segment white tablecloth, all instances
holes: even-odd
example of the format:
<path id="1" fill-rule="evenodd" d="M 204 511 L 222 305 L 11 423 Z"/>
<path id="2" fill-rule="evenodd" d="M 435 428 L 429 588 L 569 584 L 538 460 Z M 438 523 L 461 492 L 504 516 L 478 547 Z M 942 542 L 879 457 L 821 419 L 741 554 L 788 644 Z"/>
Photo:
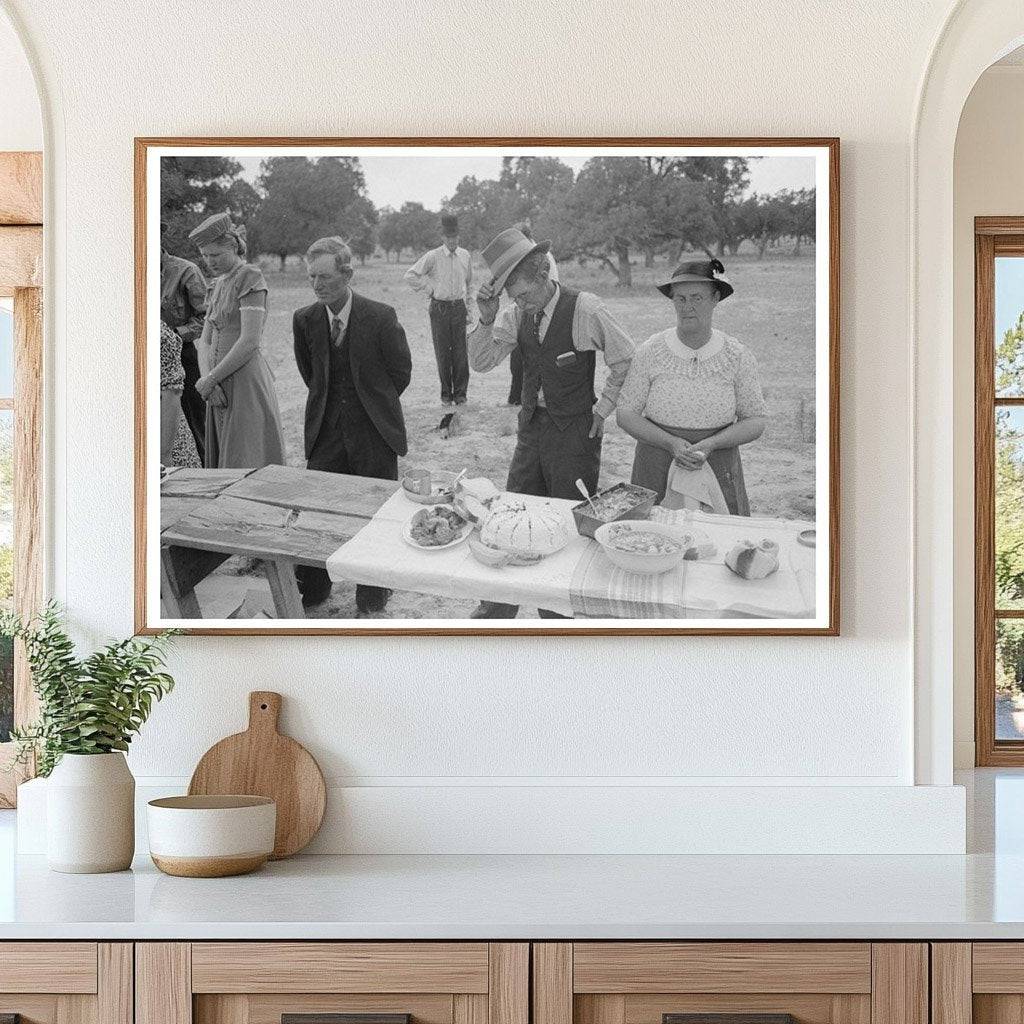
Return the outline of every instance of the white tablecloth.
<path id="1" fill-rule="evenodd" d="M 421 506 L 411 501 L 400 490 L 387 500 L 371 521 L 326 561 L 330 578 L 460 599 L 479 599 L 521 605 L 528 616 L 535 607 L 577 617 L 688 618 L 748 617 L 769 618 L 809 618 L 814 616 L 814 550 L 798 545 L 796 537 L 808 522 L 693 514 L 694 525 L 708 532 L 719 549 L 713 560 L 684 562 L 678 569 L 655 577 L 623 572 L 611 563 L 595 540 L 577 535 L 570 510 L 575 502 L 515 495 L 527 503 L 549 503 L 565 514 L 573 537 L 564 549 L 534 565 L 493 568 L 478 563 L 466 542 L 447 550 L 423 550 L 412 547 L 401 537 L 404 524 Z M 747 538 L 758 541 L 767 536 L 780 545 L 780 570 L 763 581 L 741 580 L 724 565 L 723 556 L 733 544 Z"/>

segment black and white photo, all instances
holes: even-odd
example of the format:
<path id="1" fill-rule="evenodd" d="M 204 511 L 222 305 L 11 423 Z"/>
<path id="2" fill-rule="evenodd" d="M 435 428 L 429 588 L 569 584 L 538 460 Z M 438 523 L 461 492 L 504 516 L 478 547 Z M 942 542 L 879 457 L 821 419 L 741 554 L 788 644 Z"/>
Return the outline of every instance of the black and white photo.
<path id="1" fill-rule="evenodd" d="M 835 140 L 773 141 L 588 140 L 501 145 L 484 140 L 295 141 L 138 139 L 142 183 L 138 200 L 140 334 L 138 407 L 139 627 L 245 632 L 834 633 L 838 630 L 837 427 L 838 144 Z"/>

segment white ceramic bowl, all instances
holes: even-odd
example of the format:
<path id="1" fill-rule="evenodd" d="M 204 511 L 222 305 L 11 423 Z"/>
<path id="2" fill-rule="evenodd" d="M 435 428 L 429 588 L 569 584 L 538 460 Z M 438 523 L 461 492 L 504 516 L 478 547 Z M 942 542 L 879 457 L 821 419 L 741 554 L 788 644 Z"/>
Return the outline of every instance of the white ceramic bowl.
<path id="1" fill-rule="evenodd" d="M 651 575 L 664 573 L 678 566 L 683 561 L 686 549 L 683 530 L 676 526 L 644 520 L 621 520 L 602 525 L 594 532 L 594 539 L 600 544 L 610 560 L 624 570 L 640 574 Z M 652 553 L 640 551 L 626 551 L 616 547 L 609 540 L 618 532 L 639 532 L 666 537 L 677 545 L 677 550 L 664 553 Z"/>
<path id="2" fill-rule="evenodd" d="M 243 795 L 207 795 L 161 798 L 149 802 L 147 812 L 150 852 L 155 865 L 167 874 L 189 877 L 220 877 L 247 873 L 261 866 L 273 852 L 276 823 L 276 803 L 269 798 Z"/>

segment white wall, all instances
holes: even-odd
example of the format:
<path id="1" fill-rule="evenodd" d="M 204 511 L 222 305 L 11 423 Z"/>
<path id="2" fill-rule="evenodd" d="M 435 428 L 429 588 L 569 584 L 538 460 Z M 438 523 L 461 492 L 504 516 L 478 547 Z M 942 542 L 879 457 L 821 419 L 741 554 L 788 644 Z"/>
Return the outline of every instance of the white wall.
<path id="1" fill-rule="evenodd" d="M 6 14 L 0 9 L 0 151 L 38 151 L 43 149 L 42 119 L 37 91 L 24 50 Z"/>
<path id="2" fill-rule="evenodd" d="M 954 166 L 955 209 L 954 236 L 955 307 L 954 370 L 956 440 L 954 475 L 956 500 L 955 535 L 955 576 L 960 583 L 955 590 L 955 613 L 954 735 L 957 767 L 968 767 L 974 764 L 974 549 L 974 217 L 989 215 L 1024 215 L 1024 64 L 992 67 L 980 77 L 965 105 L 957 136 Z"/>
<path id="3" fill-rule="evenodd" d="M 706 18 L 666 0 L 630 4 L 507 2 L 482 14 L 480 5 L 420 0 L 390 6 L 364 0 L 299 9 L 268 0 L 214 4 L 94 2 L 58 6 L 3 0 L 23 27 L 40 65 L 53 116 L 49 195 L 53 588 L 86 634 L 128 633 L 132 625 L 132 137 L 136 135 L 370 135 L 379 134 L 838 135 L 843 139 L 842 637 L 838 639 L 504 639 L 198 638 L 180 640 L 173 664 L 180 685 L 133 749 L 132 766 L 142 776 L 180 779 L 212 740 L 241 724 L 245 692 L 254 687 L 281 689 L 288 699 L 287 727 L 309 745 L 334 783 L 359 788 L 424 786 L 424 806 L 469 785 L 552 785 L 632 781 L 697 785 L 904 786 L 913 782 L 911 381 L 908 160 L 916 89 L 946 8 L 946 0 L 902 0 L 888 5 L 779 0 L 720 5 Z"/>

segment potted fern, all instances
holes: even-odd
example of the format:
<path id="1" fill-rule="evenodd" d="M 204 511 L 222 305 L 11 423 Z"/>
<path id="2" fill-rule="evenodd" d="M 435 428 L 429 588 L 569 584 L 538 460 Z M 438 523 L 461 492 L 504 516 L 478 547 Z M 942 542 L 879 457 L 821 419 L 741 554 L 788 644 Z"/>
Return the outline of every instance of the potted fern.
<path id="1" fill-rule="evenodd" d="M 39 615 L 25 622 L 9 611 L 0 615 L 0 634 L 23 641 L 40 713 L 36 723 L 12 732 L 19 762 L 25 763 L 34 757 L 37 775 L 47 777 L 47 859 L 52 871 L 91 873 L 128 869 L 134 854 L 134 781 L 124 757 L 133 736 L 150 716 L 153 705 L 173 688 L 173 678 L 162 670 L 171 631 L 151 638 L 134 637 L 111 643 L 80 659 L 55 603 L 50 603 Z"/>

